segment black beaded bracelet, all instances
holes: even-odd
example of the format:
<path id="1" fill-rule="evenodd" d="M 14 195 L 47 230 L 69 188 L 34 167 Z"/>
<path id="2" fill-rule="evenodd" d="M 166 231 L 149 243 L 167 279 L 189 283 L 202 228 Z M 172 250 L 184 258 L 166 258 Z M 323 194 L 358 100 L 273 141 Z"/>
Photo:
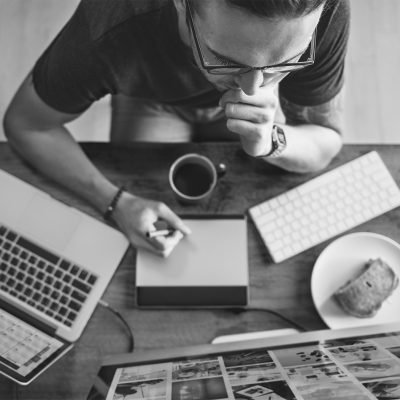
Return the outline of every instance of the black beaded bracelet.
<path id="1" fill-rule="evenodd" d="M 110 221 L 111 219 L 111 217 L 115 209 L 120 198 L 125 190 L 125 186 L 121 186 L 118 190 L 117 192 L 110 203 L 105 212 L 103 215 L 103 217 L 106 221 Z"/>

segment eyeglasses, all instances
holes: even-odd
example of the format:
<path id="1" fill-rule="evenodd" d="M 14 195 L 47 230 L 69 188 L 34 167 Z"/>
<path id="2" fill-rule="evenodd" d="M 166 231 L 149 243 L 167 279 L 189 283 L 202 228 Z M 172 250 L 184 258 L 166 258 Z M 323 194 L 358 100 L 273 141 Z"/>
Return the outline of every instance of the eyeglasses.
<path id="1" fill-rule="evenodd" d="M 195 44 L 202 67 L 204 69 L 209 73 L 217 75 L 234 74 L 243 74 L 253 70 L 259 70 L 265 73 L 287 73 L 297 71 L 314 64 L 315 59 L 316 37 L 316 30 L 314 30 L 310 44 L 306 50 L 308 50 L 309 54 L 305 61 L 282 63 L 259 67 L 255 67 L 232 64 L 225 64 L 221 65 L 213 64 L 205 60 L 204 54 L 201 48 L 193 19 L 193 13 L 190 4 L 190 0 L 186 0 L 187 18 L 190 28 L 192 32 Z"/>

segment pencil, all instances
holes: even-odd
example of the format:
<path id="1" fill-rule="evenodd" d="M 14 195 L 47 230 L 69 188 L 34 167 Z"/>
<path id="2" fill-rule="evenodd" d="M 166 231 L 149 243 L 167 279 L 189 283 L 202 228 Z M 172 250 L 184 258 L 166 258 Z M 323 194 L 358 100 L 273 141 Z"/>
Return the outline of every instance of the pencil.
<path id="1" fill-rule="evenodd" d="M 166 236 L 170 235 L 176 231 L 173 229 L 162 229 L 160 230 L 150 231 L 146 233 L 146 235 L 148 238 L 152 238 L 160 236 Z"/>

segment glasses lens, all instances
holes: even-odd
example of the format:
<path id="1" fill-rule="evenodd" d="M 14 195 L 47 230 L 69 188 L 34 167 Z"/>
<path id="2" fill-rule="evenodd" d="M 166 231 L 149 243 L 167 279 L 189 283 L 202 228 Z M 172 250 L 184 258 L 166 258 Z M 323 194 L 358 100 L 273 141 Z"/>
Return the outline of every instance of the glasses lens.
<path id="1" fill-rule="evenodd" d="M 208 72 L 215 75 L 225 75 L 229 74 L 232 75 L 244 73 L 246 70 L 245 68 L 235 67 L 231 67 L 221 68 L 216 67 L 208 69 Z"/>
<path id="2" fill-rule="evenodd" d="M 295 65 L 285 65 L 273 67 L 268 67 L 264 69 L 263 68 L 263 73 L 271 74 L 272 73 L 289 73 L 291 72 L 300 70 L 309 65 L 307 64 L 299 64 Z"/>

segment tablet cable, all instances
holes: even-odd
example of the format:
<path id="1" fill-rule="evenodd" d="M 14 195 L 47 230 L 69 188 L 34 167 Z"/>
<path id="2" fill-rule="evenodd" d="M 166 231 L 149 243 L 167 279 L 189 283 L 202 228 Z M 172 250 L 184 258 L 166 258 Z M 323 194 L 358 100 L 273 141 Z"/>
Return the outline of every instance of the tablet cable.
<path id="1" fill-rule="evenodd" d="M 106 301 L 103 300 L 99 300 L 99 304 L 101 305 L 112 312 L 123 324 L 126 328 L 128 333 L 129 339 L 129 352 L 133 352 L 134 350 L 135 345 L 134 336 L 131 328 L 125 319 L 119 312 L 109 305 Z"/>

